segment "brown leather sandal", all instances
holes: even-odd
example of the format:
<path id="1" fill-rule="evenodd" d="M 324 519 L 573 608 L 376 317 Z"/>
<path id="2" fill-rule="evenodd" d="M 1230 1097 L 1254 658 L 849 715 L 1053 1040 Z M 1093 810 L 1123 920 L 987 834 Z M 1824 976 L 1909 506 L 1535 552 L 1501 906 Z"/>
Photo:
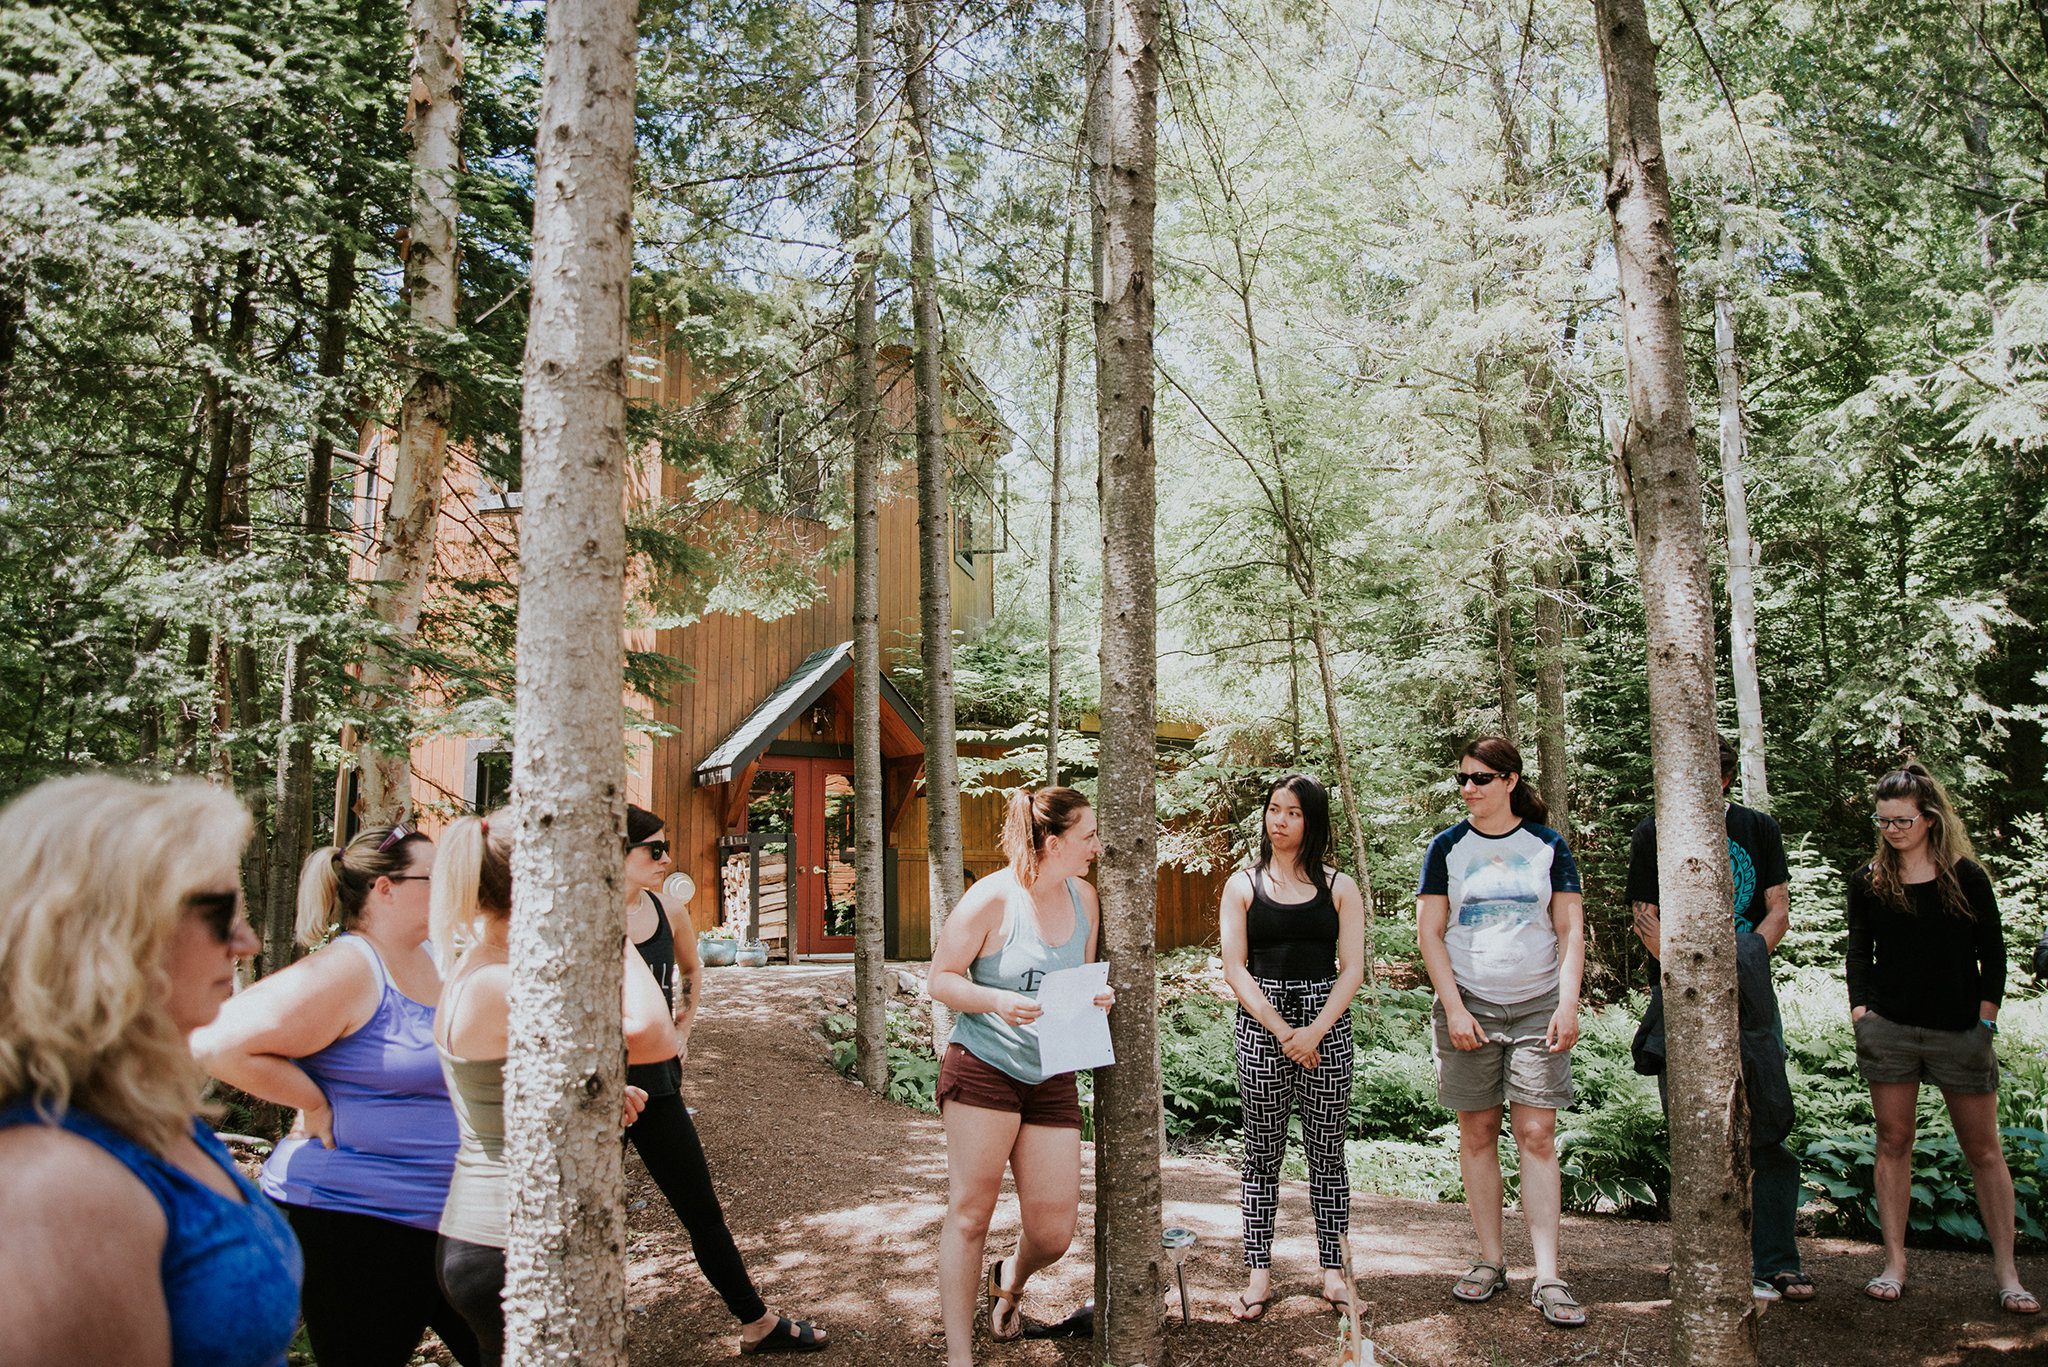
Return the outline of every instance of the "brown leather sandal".
<path id="1" fill-rule="evenodd" d="M 1023 1330 L 1021 1311 L 1018 1305 L 1019 1295 L 1003 1286 L 1003 1270 L 1007 1259 L 999 1259 L 990 1264 L 987 1271 L 986 1288 L 990 1300 L 989 1329 L 991 1338 L 998 1342 L 1008 1342 L 1020 1337 Z M 1005 1305 L 1009 1310 L 1010 1326 L 1006 1333 L 1003 1326 Z"/>

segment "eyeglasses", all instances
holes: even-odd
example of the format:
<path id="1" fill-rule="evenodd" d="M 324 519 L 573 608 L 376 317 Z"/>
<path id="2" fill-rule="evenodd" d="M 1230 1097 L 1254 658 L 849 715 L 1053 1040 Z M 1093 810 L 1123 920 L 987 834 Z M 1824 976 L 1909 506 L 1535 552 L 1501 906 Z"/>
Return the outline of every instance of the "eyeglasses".
<path id="1" fill-rule="evenodd" d="M 218 942 L 226 945 L 233 939 L 242 904 L 242 893 L 238 890 L 191 893 L 186 896 L 185 905 L 188 912 L 201 918 Z"/>
<path id="2" fill-rule="evenodd" d="M 1902 831 L 1910 828 L 1921 819 L 1921 813 L 1912 816 L 1900 817 L 1889 817 L 1875 815 L 1871 818 L 1875 826 L 1882 830 L 1891 831 Z"/>
<path id="3" fill-rule="evenodd" d="M 380 842 L 377 852 L 381 854 L 416 833 L 414 829 L 402 822 L 393 827 L 384 839 Z"/>
<path id="4" fill-rule="evenodd" d="M 417 875 L 407 874 L 387 876 L 387 881 L 395 883 L 414 881 L 432 882 L 432 873 Z"/>
<path id="5" fill-rule="evenodd" d="M 1468 783 L 1482 788 L 1490 785 L 1497 780 L 1509 776 L 1503 773 L 1484 771 L 1459 771 L 1454 774 L 1454 781 L 1460 789 Z"/>
<path id="6" fill-rule="evenodd" d="M 634 849 L 644 849 L 654 861 L 658 862 L 668 857 L 670 852 L 670 843 L 664 839 L 642 842 L 628 846 L 628 852 Z"/>

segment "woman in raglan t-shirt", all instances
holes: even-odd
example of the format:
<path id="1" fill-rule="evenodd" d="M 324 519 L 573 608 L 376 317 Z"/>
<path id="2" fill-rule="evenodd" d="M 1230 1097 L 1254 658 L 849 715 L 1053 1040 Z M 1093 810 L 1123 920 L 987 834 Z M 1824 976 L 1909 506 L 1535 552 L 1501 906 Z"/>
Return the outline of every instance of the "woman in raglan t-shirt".
<path id="1" fill-rule="evenodd" d="M 1560 1175 L 1555 1144 L 1556 1111 L 1572 1102 L 1569 1052 L 1578 1038 L 1578 1003 L 1584 956 L 1583 912 L 1578 871 L 1563 838 L 1543 824 L 1548 808 L 1523 779 L 1522 756 L 1505 738 L 1485 737 L 1465 748 L 1456 777 L 1469 817 L 1434 837 L 1426 857 L 1417 895 L 1420 949 L 1438 1000 L 1433 1015 L 1440 1102 L 1458 1113 L 1461 1170 L 1479 1246 L 1479 1259 L 1451 1290 L 1462 1301 L 1488 1301 L 1507 1284 L 1503 1236 L 1503 1181 L 1497 1152 L 1504 1106 L 1511 1106 L 1513 1131 L 1520 1156 L 1522 1207 L 1530 1228 L 1535 1264 L 1531 1301 L 1553 1325 L 1580 1326 L 1586 1318 L 1559 1274 Z"/>

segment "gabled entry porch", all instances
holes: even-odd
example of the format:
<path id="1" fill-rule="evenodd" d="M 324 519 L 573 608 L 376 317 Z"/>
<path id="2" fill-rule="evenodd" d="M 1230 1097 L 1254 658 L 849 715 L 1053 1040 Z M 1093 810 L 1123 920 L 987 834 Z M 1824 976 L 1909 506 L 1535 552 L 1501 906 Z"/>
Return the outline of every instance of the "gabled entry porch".
<path id="1" fill-rule="evenodd" d="M 848 954 L 853 950 L 856 907 L 854 852 L 856 841 L 852 733 L 854 677 L 851 642 L 844 642 L 809 655 L 697 763 L 693 776 L 698 789 L 715 794 L 722 816 L 719 844 L 721 920 L 769 944 L 771 954 L 792 962 L 799 957 Z M 924 758 L 922 719 L 884 674 L 880 680 L 885 843 L 915 788 Z"/>

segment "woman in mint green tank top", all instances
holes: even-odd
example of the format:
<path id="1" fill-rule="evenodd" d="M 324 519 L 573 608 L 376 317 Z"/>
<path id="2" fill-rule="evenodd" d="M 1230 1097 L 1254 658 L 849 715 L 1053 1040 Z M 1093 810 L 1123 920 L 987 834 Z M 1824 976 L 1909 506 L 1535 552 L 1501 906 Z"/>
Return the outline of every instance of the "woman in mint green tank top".
<path id="1" fill-rule="evenodd" d="M 940 1242 L 940 1291 L 949 1367 L 970 1367 L 978 1288 L 987 1286 L 991 1337 L 1008 1341 L 1023 1331 L 1018 1305 L 1029 1278 L 1064 1255 L 1075 1231 L 1080 1187 L 1080 1114 L 1074 1074 L 1044 1075 L 1034 1023 L 1042 1013 L 1035 996 L 1045 974 L 1094 960 L 1099 920 L 1096 892 L 1082 879 L 1101 849 L 1094 814 L 1083 795 L 1070 788 L 1050 787 L 1013 796 L 1002 837 L 1009 865 L 976 883 L 948 917 L 932 957 L 929 988 L 932 999 L 958 1013 L 936 1091 L 947 1133 L 950 1198 Z M 1018 1190 L 1021 1231 L 1016 1250 L 982 1270 L 987 1232 L 1007 1167 Z M 1114 993 L 1107 990 L 1095 1000 L 1104 1011 L 1113 1005 Z"/>

